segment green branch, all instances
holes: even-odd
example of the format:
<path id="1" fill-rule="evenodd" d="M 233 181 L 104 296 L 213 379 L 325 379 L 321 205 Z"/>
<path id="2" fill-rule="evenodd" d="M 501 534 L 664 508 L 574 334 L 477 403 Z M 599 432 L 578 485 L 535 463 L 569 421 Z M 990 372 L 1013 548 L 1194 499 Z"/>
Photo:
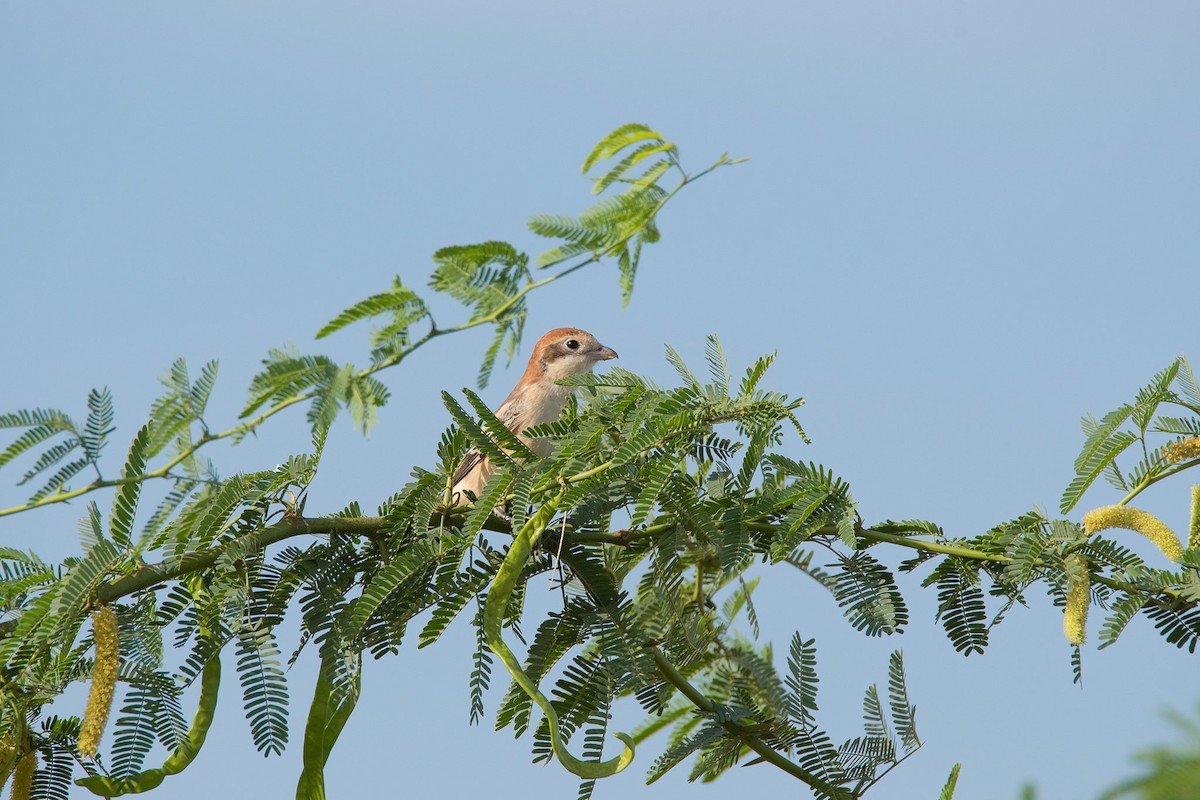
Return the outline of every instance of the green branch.
<path id="1" fill-rule="evenodd" d="M 742 724 L 731 720 L 718 722 L 721 726 L 763 759 L 816 790 L 834 798 L 849 798 L 848 794 L 841 788 L 827 783 L 788 759 L 772 748 Z M 695 706 L 707 714 L 713 714 L 718 710 L 716 705 L 682 675 L 659 648 L 650 646 L 649 651 L 661 675 Z"/>
<path id="2" fill-rule="evenodd" d="M 1192 467 L 1197 466 L 1198 461 L 1192 460 L 1181 463 L 1153 476 L 1148 475 L 1127 494 L 1123 499 L 1119 501 L 1118 505 L 1126 505 L 1139 494 L 1154 484 L 1168 477 L 1172 476 Z"/>
<path id="3" fill-rule="evenodd" d="M 956 545 L 950 545 L 926 541 L 856 526 L 855 530 L 856 534 L 870 541 L 890 543 L 922 551 L 954 556 L 971 560 L 999 562 L 1011 562 L 1013 558 L 1000 554 L 990 553 Z M 835 528 L 832 532 L 837 533 Z"/>
<path id="4" fill-rule="evenodd" d="M 108 480 L 100 479 L 74 490 L 64 490 L 60 487 L 58 491 L 41 499 L 12 507 L 0 509 L 0 517 L 31 510 L 43 506 L 65 502 L 91 492 L 105 488 L 112 488 L 153 479 L 168 477 L 170 470 L 179 465 L 207 443 L 232 435 L 232 430 L 219 434 L 207 434 L 200 437 L 196 442 L 158 469 L 135 476 L 125 478 Z"/>
<path id="5" fill-rule="evenodd" d="M 210 548 L 185 555 L 176 560 L 144 565 L 129 574 L 102 585 L 94 592 L 93 597 L 97 604 L 108 604 L 134 593 L 156 587 L 161 584 L 213 566 L 226 550 L 252 544 L 255 550 L 262 550 L 275 543 L 300 535 L 340 533 L 367 536 L 380 533 L 387 525 L 384 517 L 328 517 L 306 518 L 289 515 L 278 523 L 243 535 Z M 15 619 L 0 623 L 0 638 L 6 637 L 17 624 Z"/>
<path id="6" fill-rule="evenodd" d="M 226 549 L 250 544 L 257 550 L 262 550 L 273 544 L 299 535 L 340 533 L 362 535 L 378 533 L 384 528 L 386 521 L 383 517 L 350 518 L 336 517 L 305 518 L 297 516 L 286 516 L 282 521 L 261 530 L 250 532 L 228 542 L 184 556 L 176 561 L 142 566 L 130 574 L 100 588 L 96 593 L 96 599 L 102 603 L 108 603 L 125 596 L 212 566 Z"/>
<path id="7" fill-rule="evenodd" d="M 970 560 L 997 563 L 1011 563 L 1014 559 L 1010 556 L 978 550 L 962 546 L 927 541 L 857 526 L 856 533 L 863 538 L 871 541 L 896 545 L 915 550 L 940 554 Z M 573 542 L 609 544 L 620 546 L 629 546 L 640 540 L 664 534 L 676 528 L 677 522 L 661 522 L 640 529 L 615 531 L 611 533 L 577 533 L 570 538 Z M 1101 575 L 1093 574 L 1091 580 L 1114 589 L 1150 597 L 1163 596 L 1171 601 L 1186 600 L 1181 592 L 1166 588 L 1151 590 L 1127 582 Z M 772 523 L 748 521 L 743 524 L 750 530 L 760 532 L 769 532 L 779 526 Z M 837 536 L 837 526 L 826 525 L 813 532 L 812 536 Z M 719 530 L 724 528 L 724 522 L 718 519 L 713 521 Z"/>

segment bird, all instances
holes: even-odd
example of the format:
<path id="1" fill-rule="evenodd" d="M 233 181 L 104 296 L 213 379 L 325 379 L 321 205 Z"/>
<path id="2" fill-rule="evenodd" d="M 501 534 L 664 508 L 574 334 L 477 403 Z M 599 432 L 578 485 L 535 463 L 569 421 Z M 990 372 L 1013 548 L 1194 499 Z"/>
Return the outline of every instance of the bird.
<path id="1" fill-rule="evenodd" d="M 596 363 L 619 358 L 614 350 L 601 344 L 592 334 L 578 328 L 566 327 L 549 330 L 537 341 L 522 377 L 495 413 L 498 419 L 538 456 L 548 456 L 554 446 L 550 441 L 523 436 L 523 431 L 534 426 L 557 420 L 575 387 L 559 385 L 557 381 L 570 375 L 591 372 Z M 472 447 L 453 476 L 451 494 L 454 506 L 471 503 L 468 493 L 478 498 L 495 470 L 488 457 Z"/>

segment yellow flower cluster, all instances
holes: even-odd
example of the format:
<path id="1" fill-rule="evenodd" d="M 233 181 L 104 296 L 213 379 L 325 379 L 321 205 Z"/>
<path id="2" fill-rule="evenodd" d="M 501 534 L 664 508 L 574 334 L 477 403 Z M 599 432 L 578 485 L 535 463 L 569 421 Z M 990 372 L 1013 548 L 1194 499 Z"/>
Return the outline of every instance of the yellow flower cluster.
<path id="1" fill-rule="evenodd" d="M 14 770 L 18 755 L 17 750 L 12 738 L 6 736 L 0 740 L 0 788 L 3 788 Z"/>
<path id="2" fill-rule="evenodd" d="M 1095 509 L 1084 516 L 1083 523 L 1086 532 L 1090 535 L 1109 528 L 1118 528 L 1136 531 L 1144 536 L 1157 546 L 1170 561 L 1178 562 L 1183 556 L 1183 547 L 1177 536 L 1166 524 L 1150 513 L 1130 506 L 1115 505 L 1102 507 Z"/>
<path id="3" fill-rule="evenodd" d="M 1165 461 L 1170 464 L 1178 463 L 1195 458 L 1200 456 L 1200 437 L 1191 437 L 1169 443 L 1162 447 L 1162 454 Z"/>
<path id="4" fill-rule="evenodd" d="M 1196 548 L 1200 547 L 1200 484 L 1193 486 L 1191 492 L 1191 515 L 1190 520 L 1188 548 Z"/>
<path id="5" fill-rule="evenodd" d="M 94 613 L 92 621 L 95 646 L 95 662 L 89 699 L 83 716 L 78 743 L 78 752 L 85 757 L 91 757 L 95 755 L 110 712 L 118 674 L 120 649 L 117 617 L 114 611 L 106 606 Z"/>
<path id="6" fill-rule="evenodd" d="M 1090 601 L 1090 584 L 1085 560 L 1078 554 L 1072 554 L 1067 557 L 1073 561 L 1067 568 L 1068 584 L 1064 614 L 1064 633 L 1070 644 L 1078 646 L 1086 640 L 1086 624 Z"/>
<path id="7" fill-rule="evenodd" d="M 11 792 L 10 796 L 11 800 L 30 800 L 33 782 L 37 769 L 37 760 L 36 753 L 31 750 L 23 755 L 16 765 L 12 778 Z"/>

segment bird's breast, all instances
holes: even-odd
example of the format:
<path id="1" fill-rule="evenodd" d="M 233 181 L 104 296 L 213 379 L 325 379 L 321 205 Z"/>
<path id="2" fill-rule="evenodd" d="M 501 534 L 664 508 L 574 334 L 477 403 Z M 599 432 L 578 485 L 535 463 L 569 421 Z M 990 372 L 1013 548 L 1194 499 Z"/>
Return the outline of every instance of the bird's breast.
<path id="1" fill-rule="evenodd" d="M 572 387 L 562 386 L 551 384 L 545 391 L 527 393 L 524 399 L 526 406 L 524 418 L 528 421 L 522 427 L 529 427 L 557 420 L 560 416 L 572 391 Z"/>

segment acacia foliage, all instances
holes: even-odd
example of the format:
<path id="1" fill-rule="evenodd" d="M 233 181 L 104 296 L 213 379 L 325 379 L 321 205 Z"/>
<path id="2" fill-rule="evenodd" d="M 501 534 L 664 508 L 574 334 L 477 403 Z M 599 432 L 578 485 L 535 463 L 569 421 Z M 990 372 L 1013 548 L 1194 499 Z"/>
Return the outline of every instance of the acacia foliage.
<path id="1" fill-rule="evenodd" d="M 7 775 L 31 752 L 40 758 L 33 797 L 64 797 L 72 780 L 106 797 L 151 789 L 183 771 L 202 744 L 221 686 L 221 657 L 230 669 L 220 699 L 240 695 L 255 746 L 268 757 L 292 744 L 292 698 L 313 698 L 303 716 L 301 798 L 324 797 L 323 769 L 358 702 L 365 664 L 435 644 L 454 622 L 476 627 L 468 688 L 472 723 L 494 706 L 497 726 L 529 737 L 535 762 L 553 758 L 547 721 L 517 684 L 507 682 L 483 636 L 482 608 L 513 538 L 551 497 L 560 511 L 541 532 L 503 616 L 509 637 L 527 640 L 523 671 L 550 694 L 564 740 L 587 760 L 601 761 L 615 701 L 631 697 L 645 715 L 631 736 L 640 746 L 660 736 L 657 755 L 639 755 L 650 783 L 687 761 L 690 779 L 713 780 L 737 763 L 759 760 L 804 783 L 816 797 L 859 798 L 921 745 L 899 650 L 882 669 L 887 687 L 865 689 L 861 731 L 830 733 L 819 706 L 817 646 L 798 631 L 780 656 L 759 637 L 753 592 L 774 564 L 802 570 L 829 590 L 850 627 L 870 637 L 894 636 L 911 623 L 900 580 L 910 572 L 938 594 L 937 620 L 964 656 L 983 652 L 1007 609 L 1040 593 L 1062 605 L 1071 574 L 1091 581 L 1093 602 L 1110 609 L 1100 640 L 1109 645 L 1141 611 L 1171 643 L 1193 649 L 1200 636 L 1195 549 L 1169 568 L 1153 567 L 1115 540 L 1089 535 L 1080 524 L 1033 511 L 968 539 L 955 539 L 928 519 L 865 523 L 845 478 L 792 452 L 808 439 L 799 421 L 802 400 L 764 386 L 773 354 L 734 372 L 715 336 L 706 341 L 703 375 L 668 348 L 677 383 L 665 388 L 620 368 L 573 378 L 577 397 L 560 420 L 530 432 L 557 442 L 549 458 L 529 459 L 474 393 L 442 394 L 453 425 L 440 437 L 435 458 L 368 517 L 353 500 L 337 513 L 313 516 L 304 506 L 334 420 L 344 410 L 365 431 L 390 395 L 379 374 L 449 333 L 488 326 L 494 334 L 481 359 L 481 386 L 501 353 L 517 353 L 532 293 L 585 267 L 613 259 L 624 298 L 632 292 L 644 246 L 659 241 L 658 212 L 680 191 L 713 170 L 737 163 L 724 155 L 701 173 L 686 174 L 675 145 L 648 127 L 631 123 L 605 136 L 584 161 L 601 201 L 577 216 L 536 215 L 529 228 L 554 243 L 534 258 L 497 240 L 444 248 L 435 253 L 429 288 L 461 303 L 463 321 L 439 327 L 420 292 L 398 279 L 320 327 L 317 339 L 370 320 L 368 367 L 341 364 L 321 355 L 273 349 L 250 386 L 241 420 L 224 430 L 210 426 L 206 408 L 217 381 L 217 362 L 206 363 L 194 381 L 182 359 L 172 365 L 144 426 L 135 433 L 114 478 L 100 453 L 115 432 L 109 392 L 92 390 L 83 424 L 58 409 L 26 409 L 0 415 L 0 427 L 13 433 L 0 456 L 0 468 L 16 464 L 32 494 L 0 514 L 22 519 L 44 506 L 94 494 L 81 523 L 81 553 L 55 565 L 14 546 L 0 548 L 0 662 L 0 773 Z M 1087 440 L 1063 503 L 1065 513 L 1101 473 L 1132 498 L 1145 487 L 1200 463 L 1200 458 L 1170 460 L 1200 433 L 1200 390 L 1182 358 L 1119 410 L 1083 424 Z M 87 614 L 105 604 L 117 611 L 121 637 L 119 706 L 99 756 L 84 759 L 76 752 L 81 720 L 50 704 L 73 682 L 89 680 L 95 659 Z M 221 478 L 206 456 L 221 441 L 236 443 L 292 406 L 306 407 L 312 442 L 274 467 Z M 472 446 L 489 455 L 499 468 L 472 508 L 449 507 L 450 476 Z M 540 616 L 525 610 L 524 584 L 552 571 L 564 587 L 560 606 Z M 320 660 L 319 676 L 312 689 L 288 687 L 286 666 L 300 657 Z M 184 688 L 202 682 L 200 709 L 189 724 L 180 700 Z M 1145 458 L 1128 473 L 1117 468 L 1118 457 L 1139 440 Z M 301 647 L 289 655 L 279 649 L 282 627 L 299 631 Z M 142 487 L 159 481 L 169 488 L 150 504 Z M 160 768 L 147 763 L 157 749 L 170 754 Z M 590 796 L 597 782 L 585 778 L 579 796 Z M 941 795 L 952 796 L 957 766 Z"/>

